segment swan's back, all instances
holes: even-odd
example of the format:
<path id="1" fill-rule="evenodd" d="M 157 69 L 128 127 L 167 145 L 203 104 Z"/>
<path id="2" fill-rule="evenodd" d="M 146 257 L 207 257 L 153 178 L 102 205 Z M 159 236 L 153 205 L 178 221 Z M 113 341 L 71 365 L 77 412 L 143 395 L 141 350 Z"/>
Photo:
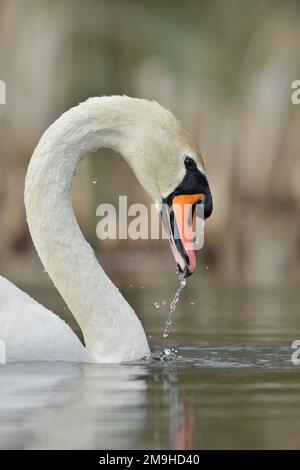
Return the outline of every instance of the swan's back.
<path id="1" fill-rule="evenodd" d="M 29 361 L 56 361 L 79 362 L 94 362 L 92 357 L 84 347 L 78 338 L 68 325 L 56 315 L 41 305 L 6 279 L 0 276 L 0 340 L 4 341 L 6 346 L 6 358 L 7 362 Z"/>

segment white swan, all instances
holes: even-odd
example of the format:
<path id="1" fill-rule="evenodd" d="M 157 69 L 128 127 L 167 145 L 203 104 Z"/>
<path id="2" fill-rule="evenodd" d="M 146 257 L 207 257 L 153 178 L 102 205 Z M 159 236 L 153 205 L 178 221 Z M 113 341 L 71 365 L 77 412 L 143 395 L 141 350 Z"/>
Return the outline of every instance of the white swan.
<path id="1" fill-rule="evenodd" d="M 71 188 L 73 177 L 79 162 L 88 152 L 100 148 L 110 148 L 122 155 L 128 162 L 140 182 L 156 203 L 160 204 L 164 199 L 170 206 L 179 195 L 181 204 L 185 194 L 188 201 L 204 199 L 206 216 L 210 215 L 212 208 L 211 196 L 201 156 L 189 135 L 171 113 L 155 102 L 121 96 L 91 98 L 66 112 L 50 126 L 41 138 L 29 164 L 25 185 L 25 202 L 28 224 L 33 241 L 43 265 L 81 327 L 86 345 L 86 349 L 67 324 L 54 314 L 40 305 L 5 279 L 0 276 L 0 339 L 6 343 L 7 361 L 50 361 L 119 362 L 136 360 L 149 354 L 149 346 L 142 326 L 135 313 L 110 280 L 98 262 L 91 247 L 84 238 L 77 223 L 72 207 Z M 195 269 L 195 261 L 193 250 L 185 250 L 185 240 L 173 240 L 172 247 L 180 268 L 187 276 Z M 176 222 L 172 218 L 172 231 Z"/>

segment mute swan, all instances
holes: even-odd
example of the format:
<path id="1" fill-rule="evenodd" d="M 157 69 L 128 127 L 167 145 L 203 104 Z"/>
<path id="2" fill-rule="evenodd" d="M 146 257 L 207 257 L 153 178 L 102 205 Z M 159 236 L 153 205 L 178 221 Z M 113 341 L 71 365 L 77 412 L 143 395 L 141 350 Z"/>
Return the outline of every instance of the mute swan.
<path id="1" fill-rule="evenodd" d="M 25 204 L 28 224 L 33 241 L 43 265 L 82 329 L 86 349 L 65 322 L 21 291 L 4 278 L 0 277 L 0 339 L 6 343 L 7 361 L 62 361 L 116 363 L 135 360 L 149 355 L 149 348 L 145 333 L 137 316 L 99 264 L 91 247 L 83 237 L 72 208 L 71 185 L 77 167 L 81 159 L 90 151 L 101 148 L 110 148 L 124 157 L 142 185 L 157 205 L 165 201 L 171 206 L 178 196 L 180 204 L 192 200 L 204 200 L 205 218 L 212 212 L 212 199 L 201 156 L 191 138 L 172 113 L 155 102 L 123 96 L 91 98 L 66 112 L 53 123 L 42 136 L 34 152 L 29 165 L 25 183 Z M 192 249 L 185 249 L 185 239 L 172 242 L 172 248 L 179 267 L 188 276 L 195 268 L 195 255 Z M 174 229 L 174 219 L 170 225 Z"/>

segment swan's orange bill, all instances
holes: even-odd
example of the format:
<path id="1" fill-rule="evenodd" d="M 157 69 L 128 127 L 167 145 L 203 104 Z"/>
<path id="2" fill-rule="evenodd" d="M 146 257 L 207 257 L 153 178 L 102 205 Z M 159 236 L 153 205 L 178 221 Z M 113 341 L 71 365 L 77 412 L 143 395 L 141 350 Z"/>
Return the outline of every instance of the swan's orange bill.
<path id="1" fill-rule="evenodd" d="M 172 203 L 172 209 L 174 214 L 173 229 L 173 240 L 171 236 L 171 246 L 175 259 L 178 264 L 181 271 L 187 276 L 193 273 L 196 267 L 195 242 L 195 236 L 196 204 L 205 198 L 205 194 L 199 193 L 201 194 L 185 195 L 174 196 Z"/>

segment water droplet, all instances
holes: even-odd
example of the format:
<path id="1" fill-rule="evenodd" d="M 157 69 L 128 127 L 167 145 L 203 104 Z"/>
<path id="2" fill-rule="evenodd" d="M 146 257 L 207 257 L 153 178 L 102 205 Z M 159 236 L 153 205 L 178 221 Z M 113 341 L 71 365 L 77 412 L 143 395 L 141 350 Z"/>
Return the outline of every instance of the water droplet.
<path id="1" fill-rule="evenodd" d="M 160 307 L 160 306 L 159 302 L 155 302 L 154 304 L 157 309 L 161 308 Z"/>
<path id="2" fill-rule="evenodd" d="M 46 269 L 44 267 L 41 271 L 42 273 L 46 273 Z"/>
<path id="3" fill-rule="evenodd" d="M 206 265 L 206 269 L 209 269 L 208 265 L 207 267 Z"/>
<path id="4" fill-rule="evenodd" d="M 93 184 L 97 184 L 97 180 L 98 181 L 95 177 L 92 181 Z"/>
<path id="5" fill-rule="evenodd" d="M 164 332 L 163 330 L 163 336 L 164 338 L 168 337 L 168 336 L 170 332 L 170 327 L 172 323 L 172 318 L 171 318 L 175 310 L 181 293 L 186 284 L 186 278 L 179 276 L 179 281 L 180 283 L 178 288 L 175 294 L 173 299 L 170 304 L 170 309 L 166 320 Z"/>
<path id="6" fill-rule="evenodd" d="M 132 288 L 133 286 L 133 284 L 129 284 L 129 287 Z"/>
<path id="7" fill-rule="evenodd" d="M 190 305 L 195 305 L 195 302 L 190 302 Z"/>

